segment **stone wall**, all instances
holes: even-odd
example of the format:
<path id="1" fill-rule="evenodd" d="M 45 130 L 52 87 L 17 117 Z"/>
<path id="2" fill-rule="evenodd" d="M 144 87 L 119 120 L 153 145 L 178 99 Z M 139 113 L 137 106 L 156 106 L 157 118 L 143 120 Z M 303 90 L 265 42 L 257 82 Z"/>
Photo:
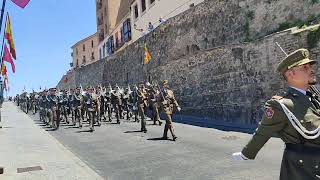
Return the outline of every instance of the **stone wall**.
<path id="1" fill-rule="evenodd" d="M 309 15 L 316 14 L 320 9 L 319 3 L 311 5 L 311 1 L 303 0 L 265 0 L 261 1 L 247 0 L 232 1 L 208 0 L 203 3 L 169 20 L 164 24 L 115 55 L 80 69 L 74 73 L 74 82 L 70 82 L 69 85 L 95 85 L 101 83 L 105 85 L 114 84 L 125 85 L 149 80 L 160 81 L 168 79 L 183 109 L 182 113 L 185 115 L 199 117 L 208 121 L 214 121 L 243 124 L 257 124 L 261 117 L 263 103 L 274 94 L 279 92 L 285 87 L 275 70 L 278 63 L 285 56 L 274 42 L 279 42 L 288 53 L 300 47 L 307 47 L 306 39 L 307 31 L 293 36 L 289 30 L 263 37 L 278 28 L 279 24 L 297 19 L 306 19 Z M 147 44 L 152 56 L 150 63 L 146 65 L 142 64 L 144 52 L 144 44 Z M 319 49 L 315 47 L 312 51 L 312 57 L 317 60 L 319 53 Z M 244 42 L 249 36 L 252 41 L 247 43 Z M 65 85 L 60 83 L 61 88 Z"/>
<path id="2" fill-rule="evenodd" d="M 95 86 L 101 84 L 103 81 L 104 64 L 108 61 L 98 61 L 93 63 L 77 69 L 64 75 L 57 85 L 58 88 L 63 89 L 67 89 L 76 87 L 81 85 L 81 86 L 85 87 L 89 85 L 91 85 Z"/>

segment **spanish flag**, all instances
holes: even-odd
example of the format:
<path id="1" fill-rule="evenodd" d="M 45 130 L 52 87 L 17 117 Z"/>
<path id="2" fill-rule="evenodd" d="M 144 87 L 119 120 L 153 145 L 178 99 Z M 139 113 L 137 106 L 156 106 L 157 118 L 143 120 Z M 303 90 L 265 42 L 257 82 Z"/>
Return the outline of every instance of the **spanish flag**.
<path id="1" fill-rule="evenodd" d="M 16 54 L 13 38 L 10 19 L 8 12 L 7 14 L 6 20 L 5 31 L 5 37 L 7 40 L 10 48 L 10 52 L 13 58 L 16 59 Z"/>
<path id="2" fill-rule="evenodd" d="M 2 76 L 7 75 L 7 69 L 4 63 L 2 61 L 1 70 L 1 74 L 4 75 Z"/>
<path id="3" fill-rule="evenodd" d="M 148 64 L 151 59 L 151 56 L 148 49 L 146 43 L 144 49 L 145 50 L 144 57 L 144 64 Z"/>
<path id="4" fill-rule="evenodd" d="M 11 65 L 11 67 L 14 74 L 15 72 L 15 65 L 13 60 L 11 56 L 8 48 L 6 44 L 5 43 L 4 49 L 4 53 L 2 59 L 2 60 L 10 63 Z"/>
<path id="5" fill-rule="evenodd" d="M 28 4 L 30 0 L 10 0 L 18 6 L 22 8 L 23 8 Z"/>

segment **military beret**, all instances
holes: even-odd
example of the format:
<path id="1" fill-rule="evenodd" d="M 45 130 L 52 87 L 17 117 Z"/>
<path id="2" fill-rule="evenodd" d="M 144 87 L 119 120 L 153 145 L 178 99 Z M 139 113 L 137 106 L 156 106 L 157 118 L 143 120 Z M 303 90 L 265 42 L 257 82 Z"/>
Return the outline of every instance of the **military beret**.
<path id="1" fill-rule="evenodd" d="M 309 59 L 309 51 L 306 49 L 302 48 L 295 51 L 290 54 L 285 58 L 278 64 L 277 71 L 283 73 L 287 70 L 297 66 L 303 65 L 309 63 L 313 64 L 317 62 L 317 61 Z"/>

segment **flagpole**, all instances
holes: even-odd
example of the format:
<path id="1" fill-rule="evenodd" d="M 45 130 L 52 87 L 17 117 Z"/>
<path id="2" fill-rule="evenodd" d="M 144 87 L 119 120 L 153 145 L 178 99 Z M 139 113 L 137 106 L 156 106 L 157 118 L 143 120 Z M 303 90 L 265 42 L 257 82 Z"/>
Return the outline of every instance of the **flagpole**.
<path id="1" fill-rule="evenodd" d="M 2 67 L 3 60 L 3 56 L 2 58 L 3 54 L 4 45 L 5 35 L 5 30 L 3 34 L 2 44 L 0 56 L 0 64 Z M 0 32 L 1 34 L 2 23 L 3 19 L 4 11 L 6 0 L 3 0 L 3 3 L 1 13 L 0 21 L 1 23 L 0 28 Z M 5 23 L 5 27 L 6 29 L 6 25 Z"/>
<path id="2" fill-rule="evenodd" d="M 1 12 L 0 23 L 1 23 L 0 28 L 0 33 L 2 28 L 2 23 L 5 9 L 6 0 L 3 0 Z"/>

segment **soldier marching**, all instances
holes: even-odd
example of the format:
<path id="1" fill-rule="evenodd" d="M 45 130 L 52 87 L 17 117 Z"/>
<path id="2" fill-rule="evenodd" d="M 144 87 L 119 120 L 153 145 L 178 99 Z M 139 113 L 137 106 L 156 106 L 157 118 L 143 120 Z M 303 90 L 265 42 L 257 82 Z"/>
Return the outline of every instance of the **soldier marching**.
<path id="1" fill-rule="evenodd" d="M 160 113 L 163 112 L 166 118 L 166 124 L 164 128 L 163 139 L 168 139 L 166 131 L 170 130 L 173 140 L 178 139 L 174 132 L 172 122 L 172 114 L 175 108 L 179 111 L 181 110 L 173 94 L 173 92 L 169 87 L 166 79 L 162 86 L 155 83 L 151 84 L 148 82 L 145 83 L 141 82 L 138 86 L 134 85 L 129 85 L 125 87 L 121 87 L 116 84 L 112 89 L 112 85 L 104 86 L 100 85 L 95 87 L 89 86 L 85 89 L 81 86 L 74 89 L 67 89 L 61 90 L 54 88 L 46 89 L 41 92 L 33 92 L 29 94 L 25 92 L 16 96 L 17 101 L 22 110 L 28 113 L 29 109 L 34 113 L 39 113 L 40 120 L 55 130 L 59 129 L 61 122 L 80 128 L 82 128 L 86 121 L 89 125 L 89 130 L 94 131 L 96 126 L 101 126 L 102 121 L 112 122 L 112 119 L 116 119 L 116 124 L 120 124 L 124 120 L 137 122 L 141 124 L 140 132 L 147 133 L 146 122 L 147 118 L 151 119 L 154 125 L 161 126 Z"/>

